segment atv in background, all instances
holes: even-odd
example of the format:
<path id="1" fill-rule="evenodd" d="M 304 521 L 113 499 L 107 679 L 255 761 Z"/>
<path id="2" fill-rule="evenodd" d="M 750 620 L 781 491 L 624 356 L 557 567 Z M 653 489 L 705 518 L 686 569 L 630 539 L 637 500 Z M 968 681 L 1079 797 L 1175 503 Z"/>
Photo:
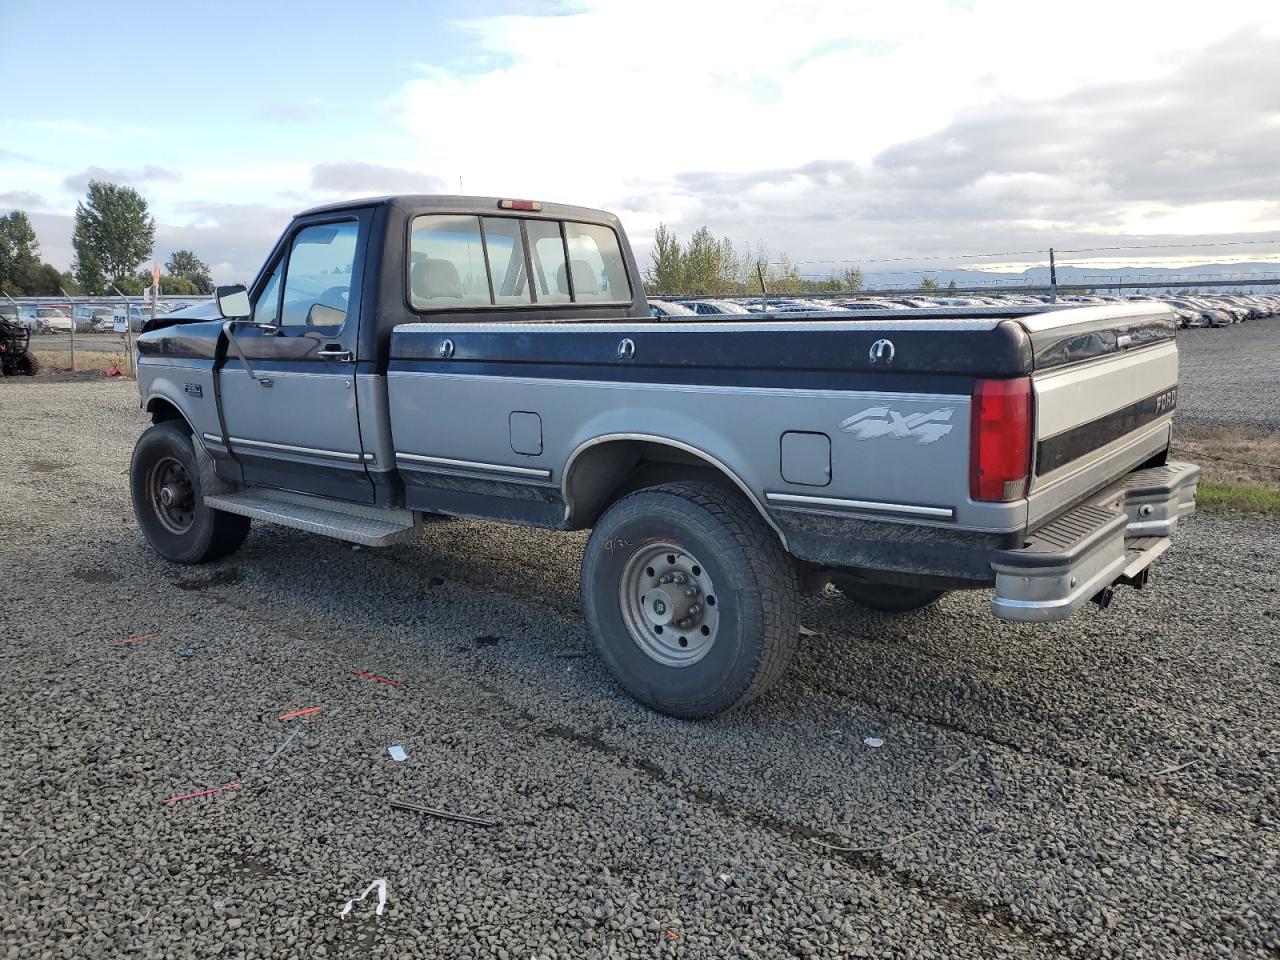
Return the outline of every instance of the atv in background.
<path id="1" fill-rule="evenodd" d="M 25 326 L 0 316 L 0 373 L 5 376 L 24 375 L 36 375 L 39 367 L 37 360 L 29 351 L 30 332 Z"/>

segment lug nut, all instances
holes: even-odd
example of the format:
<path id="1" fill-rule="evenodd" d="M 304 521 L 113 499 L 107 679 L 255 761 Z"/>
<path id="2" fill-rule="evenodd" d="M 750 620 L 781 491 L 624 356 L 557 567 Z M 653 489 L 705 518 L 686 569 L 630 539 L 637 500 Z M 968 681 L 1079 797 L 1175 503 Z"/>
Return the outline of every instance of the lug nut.
<path id="1" fill-rule="evenodd" d="M 697 595 L 697 590 L 693 587 L 688 587 L 684 592 L 687 597 L 693 597 Z"/>
<path id="2" fill-rule="evenodd" d="M 696 603 L 691 605 L 687 611 L 688 615 L 687 619 L 694 617 L 701 613 L 703 609 L 701 605 Z"/>

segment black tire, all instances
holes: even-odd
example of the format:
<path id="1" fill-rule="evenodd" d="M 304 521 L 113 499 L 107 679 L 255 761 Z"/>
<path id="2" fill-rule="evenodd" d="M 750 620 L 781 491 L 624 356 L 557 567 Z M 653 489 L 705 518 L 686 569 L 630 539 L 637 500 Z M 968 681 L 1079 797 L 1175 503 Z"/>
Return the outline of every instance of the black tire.
<path id="1" fill-rule="evenodd" d="M 664 484 L 632 493 L 612 505 L 595 525 L 582 562 L 582 594 L 585 617 L 601 655 L 614 677 L 636 700 L 657 711 L 684 719 L 708 718 L 758 697 L 783 675 L 797 643 L 799 579 L 795 563 L 757 511 L 738 494 L 707 482 Z M 708 646 L 697 662 L 668 666 L 645 651 L 628 626 L 621 593 L 624 573 L 657 543 L 670 544 L 698 562 L 719 598 L 708 592 L 700 601 L 715 611 L 715 628 Z"/>
<path id="2" fill-rule="evenodd" d="M 21 375 L 33 376 L 39 373 L 39 363 L 36 357 L 29 353 L 25 353 L 18 358 L 14 364 L 14 373 Z"/>
<path id="3" fill-rule="evenodd" d="M 250 518 L 214 510 L 203 503 L 205 493 L 221 492 L 226 486 L 215 476 L 208 456 L 198 456 L 188 427 L 182 421 L 166 421 L 147 428 L 135 446 L 130 467 L 130 485 L 135 516 L 149 544 L 165 558 L 180 564 L 197 564 L 219 560 L 233 553 L 242 545 L 250 529 Z M 164 466 L 184 476 L 184 486 L 190 486 L 189 523 L 179 524 L 152 492 L 154 471 Z"/>
<path id="4" fill-rule="evenodd" d="M 910 587 L 873 582 L 842 574 L 835 574 L 832 578 L 833 585 L 848 599 L 866 608 L 888 613 L 903 613 L 921 609 L 937 601 L 948 592 L 944 590 Z"/>

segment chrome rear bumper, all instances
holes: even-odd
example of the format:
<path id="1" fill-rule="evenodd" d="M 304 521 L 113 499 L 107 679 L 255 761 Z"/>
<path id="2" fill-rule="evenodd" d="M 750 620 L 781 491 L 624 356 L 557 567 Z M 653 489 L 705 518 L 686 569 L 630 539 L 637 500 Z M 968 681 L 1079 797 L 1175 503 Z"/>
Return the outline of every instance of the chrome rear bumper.
<path id="1" fill-rule="evenodd" d="M 1066 619 L 1092 598 L 1108 601 L 1111 587 L 1121 584 L 1142 588 L 1152 563 L 1167 549 L 1179 519 L 1193 514 L 1200 467 L 1190 463 L 1172 462 L 1163 466 L 1137 471 L 1032 533 L 1021 548 L 997 552 L 991 563 L 996 575 L 996 595 L 991 608 L 996 616 L 1010 621 L 1039 622 Z"/>

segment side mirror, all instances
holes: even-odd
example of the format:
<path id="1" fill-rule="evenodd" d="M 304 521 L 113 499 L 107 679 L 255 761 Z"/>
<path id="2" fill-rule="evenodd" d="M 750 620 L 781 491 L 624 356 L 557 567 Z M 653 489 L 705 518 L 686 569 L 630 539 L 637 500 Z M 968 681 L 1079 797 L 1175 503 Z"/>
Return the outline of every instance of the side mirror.
<path id="1" fill-rule="evenodd" d="M 238 284 L 217 287 L 215 293 L 216 300 L 221 316 L 228 319 L 237 320 L 248 319 L 252 313 L 250 301 L 245 286 Z"/>

